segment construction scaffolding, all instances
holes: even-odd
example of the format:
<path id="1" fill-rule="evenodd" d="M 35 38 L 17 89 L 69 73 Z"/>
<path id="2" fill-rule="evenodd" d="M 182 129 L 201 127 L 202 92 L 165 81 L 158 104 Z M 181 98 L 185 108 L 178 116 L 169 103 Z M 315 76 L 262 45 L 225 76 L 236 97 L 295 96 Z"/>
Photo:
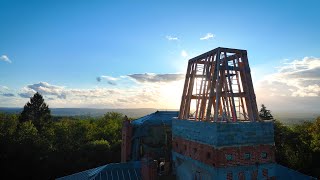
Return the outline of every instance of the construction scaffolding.
<path id="1" fill-rule="evenodd" d="M 254 90 L 251 77 L 246 50 L 223 48 L 219 47 L 189 60 L 186 75 L 183 93 L 180 108 L 179 119 L 192 119 L 198 121 L 231 122 L 242 121 L 258 121 L 259 117 Z"/>

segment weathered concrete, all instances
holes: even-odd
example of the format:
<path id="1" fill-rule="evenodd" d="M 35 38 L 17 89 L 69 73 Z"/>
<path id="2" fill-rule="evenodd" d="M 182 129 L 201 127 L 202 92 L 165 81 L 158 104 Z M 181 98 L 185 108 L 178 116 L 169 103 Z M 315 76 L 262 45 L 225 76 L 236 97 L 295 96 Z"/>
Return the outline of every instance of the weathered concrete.
<path id="1" fill-rule="evenodd" d="M 186 120 L 182 120 L 174 119 L 172 122 L 172 133 L 173 137 L 178 137 L 189 140 L 198 142 L 203 144 L 207 144 L 211 146 L 216 148 L 230 146 L 253 145 L 267 144 L 274 145 L 274 135 L 273 122 L 248 122 L 226 123 L 221 123 L 198 121 Z"/>

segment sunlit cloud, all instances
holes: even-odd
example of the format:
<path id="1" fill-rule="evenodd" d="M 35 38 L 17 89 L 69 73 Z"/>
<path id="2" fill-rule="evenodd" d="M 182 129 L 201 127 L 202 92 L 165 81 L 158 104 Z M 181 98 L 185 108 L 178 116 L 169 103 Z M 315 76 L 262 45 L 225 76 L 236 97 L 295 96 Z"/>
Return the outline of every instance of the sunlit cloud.
<path id="1" fill-rule="evenodd" d="M 310 103 L 317 99 L 320 100 L 320 58 L 310 57 L 306 57 L 300 60 L 287 61 L 282 64 L 282 66 L 278 67 L 278 72 L 265 76 L 263 80 L 258 81 L 256 84 L 256 89 L 257 99 L 261 102 L 269 102 L 273 104 L 280 109 L 284 108 L 277 105 L 287 102 L 287 107 L 293 106 L 293 103 L 289 103 L 292 101 L 296 102 L 293 108 L 300 107 L 304 107 L 308 104 L 315 107 L 320 104 L 312 104 Z M 280 100 L 285 102 L 279 102 Z"/>
<path id="2" fill-rule="evenodd" d="M 28 87 L 24 87 L 21 93 L 19 93 L 20 96 L 24 98 L 28 98 L 34 94 L 36 92 L 38 92 L 44 95 L 51 95 L 61 99 L 66 99 L 66 94 L 63 86 L 58 86 L 52 85 L 46 82 L 41 82 L 33 84 L 26 86 Z"/>
<path id="3" fill-rule="evenodd" d="M 104 108 L 145 108 L 147 107 L 152 108 L 178 109 L 181 100 L 181 96 L 183 85 L 184 74 L 165 74 L 145 73 L 143 74 L 134 74 L 124 75 L 118 78 L 106 78 L 110 80 L 127 81 L 132 81 L 124 86 L 123 85 L 106 87 L 98 87 L 86 89 L 76 89 L 58 85 L 54 85 L 47 82 L 41 82 L 28 85 L 22 88 L 19 92 L 17 97 L 11 97 L 17 100 L 16 104 L 20 103 L 22 107 L 26 100 L 25 98 L 31 98 L 37 91 L 44 96 L 45 100 L 48 100 L 50 107 L 81 107 Z"/>
<path id="4" fill-rule="evenodd" d="M 120 80 L 118 79 L 120 78 L 114 78 L 116 77 L 102 75 L 102 76 L 97 77 L 96 80 L 99 82 L 103 81 L 101 80 L 106 80 L 107 83 L 111 85 L 117 85 L 116 81 Z"/>
<path id="5" fill-rule="evenodd" d="M 1 55 L 0 58 L 1 61 L 6 61 L 4 62 L 12 63 L 12 62 L 7 55 Z"/>
<path id="6" fill-rule="evenodd" d="M 119 82 L 118 86 L 95 87 L 84 89 L 69 88 L 65 86 L 51 84 L 47 82 L 41 82 L 28 85 L 22 88 L 15 95 L 14 90 L 8 90 L 9 88 L 5 86 L 0 86 L 2 98 L 0 105 L 9 103 L 8 99 L 12 99 L 11 103 L 20 106 L 27 102 L 25 98 L 31 98 L 35 92 L 39 92 L 48 100 L 51 107 L 81 107 L 104 108 L 146 108 L 144 107 L 163 109 L 178 109 L 181 101 L 181 96 L 184 82 L 185 74 L 181 73 L 165 73 L 161 74 L 153 73 L 134 73 L 136 74 L 122 75 L 117 77 L 107 76 L 99 76 L 101 81 L 110 81 Z M 308 107 L 308 109 L 314 109 L 319 105 L 320 99 L 320 77 L 319 73 L 320 63 L 320 58 L 310 57 L 302 58 L 304 59 L 283 62 L 281 66 L 277 68 L 277 72 L 272 74 L 267 75 L 261 80 L 255 83 L 255 90 L 258 103 L 264 103 L 273 110 L 277 111 L 282 109 L 291 108 L 296 110 L 300 107 Z"/>
<path id="7" fill-rule="evenodd" d="M 104 79 L 110 81 L 115 81 L 119 79 L 111 76 L 105 76 L 103 75 L 99 77 L 102 79 Z"/>
<path id="8" fill-rule="evenodd" d="M 271 90 L 273 89 L 278 95 L 283 94 L 287 96 L 298 96 L 302 97 L 309 96 L 320 96 L 320 58 L 306 57 L 301 60 L 295 60 L 291 62 L 285 63 L 280 67 L 278 67 L 278 72 L 267 76 L 265 79 L 260 82 L 260 85 L 266 84 L 267 88 Z"/>
<path id="9" fill-rule="evenodd" d="M 8 90 L 10 89 L 6 86 L 0 86 L 0 92 L 3 90 Z"/>
<path id="10" fill-rule="evenodd" d="M 16 95 L 12 93 L 3 93 L 2 96 L 9 97 L 14 97 Z"/>
<path id="11" fill-rule="evenodd" d="M 143 74 L 133 74 L 127 75 L 131 78 L 137 81 L 137 82 L 144 83 L 148 82 L 149 83 L 157 83 L 161 82 L 164 83 L 181 80 L 182 78 L 183 80 L 184 76 L 183 74 L 161 74 L 149 73 L 145 73 Z"/>
<path id="12" fill-rule="evenodd" d="M 188 55 L 188 53 L 184 50 L 181 51 L 181 56 L 183 57 L 187 57 Z"/>
<path id="13" fill-rule="evenodd" d="M 18 93 L 19 96 L 23 98 L 29 98 L 33 96 L 33 95 L 37 92 L 35 91 L 34 90 L 27 87 L 24 87 L 22 88 L 20 93 Z"/>
<path id="14" fill-rule="evenodd" d="M 0 95 L 4 97 L 13 97 L 16 95 L 14 94 L 11 92 L 10 93 L 10 89 L 6 86 L 0 86 Z"/>
<path id="15" fill-rule="evenodd" d="M 179 40 L 178 37 L 171 36 L 167 35 L 169 36 L 166 36 L 166 39 L 170 41 L 178 41 Z"/>
<path id="16" fill-rule="evenodd" d="M 200 38 L 200 40 L 207 40 L 215 37 L 215 35 L 211 33 L 207 33 L 206 35 Z"/>

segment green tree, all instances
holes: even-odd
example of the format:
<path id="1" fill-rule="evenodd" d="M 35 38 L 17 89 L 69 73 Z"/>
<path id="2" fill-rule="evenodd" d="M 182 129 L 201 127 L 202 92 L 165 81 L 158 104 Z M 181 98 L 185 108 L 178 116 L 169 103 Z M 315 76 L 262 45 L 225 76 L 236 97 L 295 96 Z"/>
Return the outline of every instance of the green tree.
<path id="1" fill-rule="evenodd" d="M 316 156 L 315 152 L 311 149 L 313 137 L 310 133 L 310 129 L 314 126 L 315 123 L 309 122 L 304 122 L 300 124 L 292 125 L 291 127 L 283 125 L 280 121 L 275 121 L 274 127 L 275 129 L 275 134 L 276 158 L 277 163 L 281 164 L 288 167 L 306 174 L 315 176 L 314 170 L 316 166 L 317 168 L 317 163 L 313 163 Z"/>
<path id="2" fill-rule="evenodd" d="M 314 151 L 316 151 L 320 152 L 320 117 L 318 117 L 313 124 L 310 129 L 311 131 L 312 140 L 311 142 L 311 146 Z"/>
<path id="3" fill-rule="evenodd" d="M 4 167 L 0 174 L 0 179 L 53 179 L 113 162 L 120 162 L 121 131 L 123 115 L 118 113 L 110 112 L 101 117 L 97 118 L 81 119 L 74 117 L 64 117 L 51 122 L 41 127 L 41 130 L 37 129 L 34 123 L 33 116 L 27 116 L 27 121 L 18 123 L 19 118 L 14 115 L 0 113 L 0 167 Z M 16 169 L 20 169 L 20 173 L 16 173 Z"/>
<path id="4" fill-rule="evenodd" d="M 17 133 L 16 141 L 20 143 L 18 144 L 23 144 L 30 145 L 31 143 L 36 144 L 38 143 L 38 131 L 35 127 L 31 121 L 27 121 L 27 122 L 22 123 L 20 127 L 18 132 Z"/>
<path id="5" fill-rule="evenodd" d="M 313 168 L 312 169 L 313 175 L 319 178 L 320 176 L 320 163 L 319 165 L 320 159 L 320 116 L 319 116 L 312 125 L 310 129 L 310 134 L 312 138 L 311 141 L 311 147 L 313 151 L 313 155 L 312 157 L 313 165 L 312 163 Z"/>
<path id="6" fill-rule="evenodd" d="M 43 98 L 41 94 L 37 92 L 38 93 L 35 93 L 33 97 L 30 98 L 30 102 L 29 102 L 25 105 L 23 110 L 20 115 L 19 119 L 20 123 L 28 121 L 32 121 L 34 125 L 38 130 L 42 129 L 43 126 L 51 120 L 51 113 L 49 108 L 47 104 L 45 103 Z"/>
<path id="7" fill-rule="evenodd" d="M 124 116 L 120 113 L 114 112 L 107 112 L 103 117 L 96 122 L 97 126 L 97 130 L 95 134 L 95 139 L 104 139 L 114 145 L 118 143 L 120 143 L 121 137 L 121 132 L 122 124 Z"/>
<path id="8" fill-rule="evenodd" d="M 15 132 L 16 132 L 16 128 L 18 123 L 16 115 L 11 115 L 0 113 L 0 139 L 1 141 L 3 137 L 4 139 L 8 138 L 12 138 Z"/>

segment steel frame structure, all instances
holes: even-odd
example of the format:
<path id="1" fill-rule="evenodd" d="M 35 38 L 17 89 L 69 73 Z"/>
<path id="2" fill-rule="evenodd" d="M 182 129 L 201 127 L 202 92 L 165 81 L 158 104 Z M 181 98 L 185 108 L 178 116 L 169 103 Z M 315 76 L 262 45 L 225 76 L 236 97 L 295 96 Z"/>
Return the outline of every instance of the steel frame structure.
<path id="1" fill-rule="evenodd" d="M 258 121 L 259 118 L 255 95 L 246 50 L 235 49 L 218 47 L 218 48 L 212 50 L 189 60 L 186 74 L 184 88 L 180 108 L 179 119 L 191 119 L 199 121 L 227 122 L 246 121 Z"/>

